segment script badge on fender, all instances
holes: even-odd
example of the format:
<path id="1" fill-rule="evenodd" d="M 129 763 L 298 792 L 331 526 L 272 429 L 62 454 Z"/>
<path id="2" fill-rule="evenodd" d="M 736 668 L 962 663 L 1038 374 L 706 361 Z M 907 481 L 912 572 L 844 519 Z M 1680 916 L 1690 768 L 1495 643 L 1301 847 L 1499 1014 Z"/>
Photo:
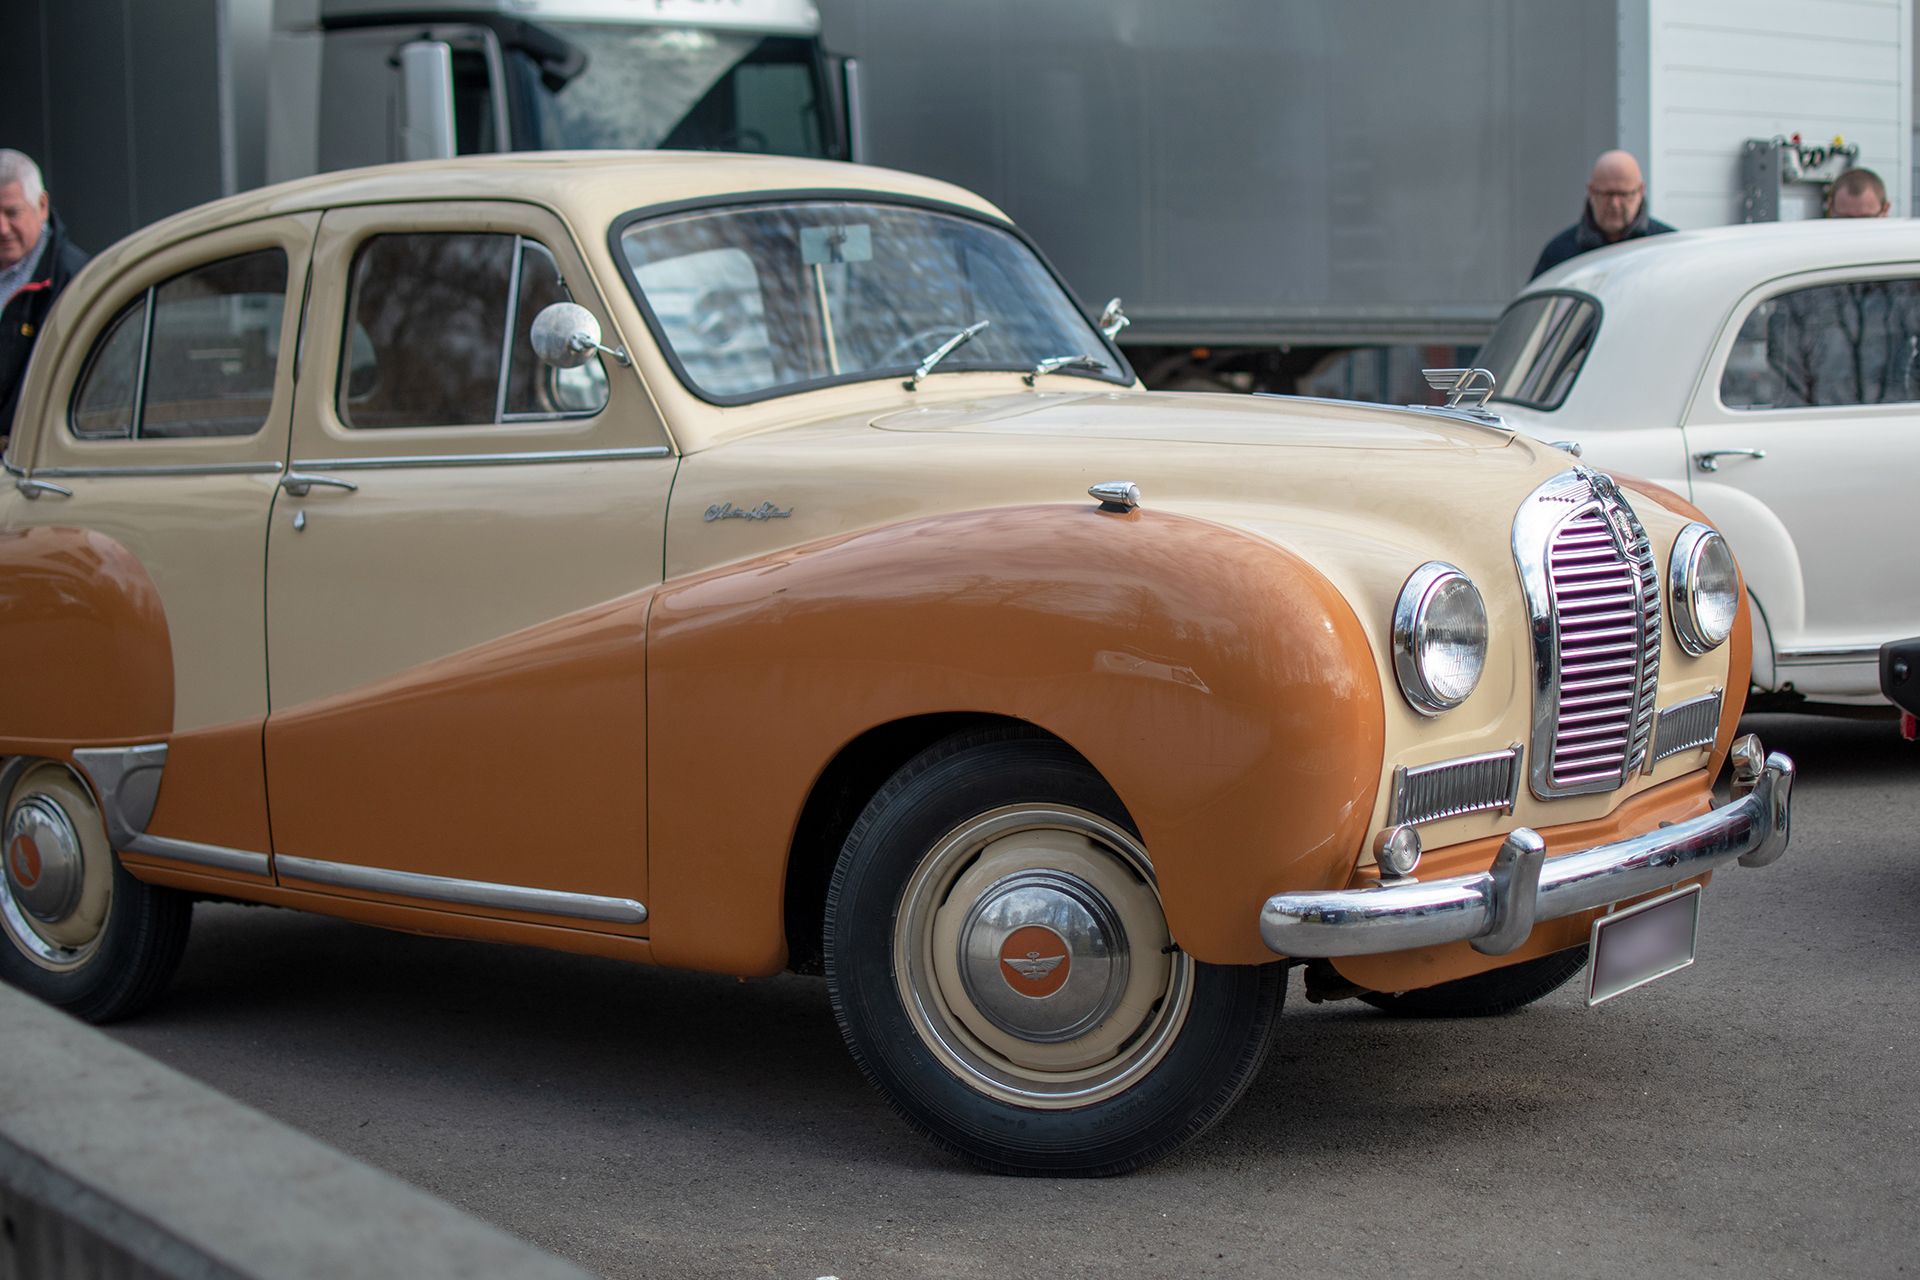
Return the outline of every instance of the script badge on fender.
<path id="1" fill-rule="evenodd" d="M 1002 975 L 1016 992 L 1032 998 L 1041 998 L 1051 995 L 1065 985 L 1071 970 L 1069 950 L 1063 939 L 1050 928 L 1031 925 L 1016 929 L 1001 946 Z"/>

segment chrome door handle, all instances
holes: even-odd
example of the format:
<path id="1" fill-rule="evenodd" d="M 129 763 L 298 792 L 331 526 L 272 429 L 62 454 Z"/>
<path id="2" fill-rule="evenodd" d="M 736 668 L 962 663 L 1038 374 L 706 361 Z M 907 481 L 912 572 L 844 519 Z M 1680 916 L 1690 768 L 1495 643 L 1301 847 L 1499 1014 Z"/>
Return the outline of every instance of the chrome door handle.
<path id="1" fill-rule="evenodd" d="M 314 485 L 334 487 L 349 491 L 357 491 L 358 486 L 353 482 L 328 476 L 291 472 L 284 476 L 280 482 L 280 487 L 292 496 L 306 496 Z"/>
<path id="2" fill-rule="evenodd" d="M 1750 448 L 1733 448 L 1699 452 L 1693 455 L 1694 462 L 1702 472 L 1716 472 L 1719 468 L 1717 459 L 1726 456 L 1742 456 L 1761 460 L 1767 456 L 1765 450 Z"/>
<path id="3" fill-rule="evenodd" d="M 64 487 L 28 477 L 21 477 L 15 481 L 15 488 L 27 498 L 36 500 L 46 494 L 54 494 L 64 497 L 71 497 L 73 491 Z"/>

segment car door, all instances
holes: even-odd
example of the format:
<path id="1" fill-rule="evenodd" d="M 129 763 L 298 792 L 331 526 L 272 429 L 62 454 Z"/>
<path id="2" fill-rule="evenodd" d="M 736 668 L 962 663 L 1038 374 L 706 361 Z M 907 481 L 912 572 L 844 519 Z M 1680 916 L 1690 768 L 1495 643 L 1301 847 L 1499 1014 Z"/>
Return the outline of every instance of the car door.
<path id="1" fill-rule="evenodd" d="M 1776 682 L 1811 696 L 1871 697 L 1877 693 L 1877 648 L 1885 639 L 1920 633 L 1920 587 L 1895 562 L 1916 475 L 1920 473 L 1920 265 L 1902 264 L 1789 277 L 1771 282 L 1742 300 L 1716 346 L 1685 423 L 1693 501 L 1724 527 L 1744 566 L 1772 637 Z M 1799 563 L 1798 583 L 1777 566 L 1760 567 L 1762 559 Z"/>
<path id="2" fill-rule="evenodd" d="M 540 308 L 571 296 L 614 332 L 605 304 L 559 218 L 534 206 L 503 202 L 449 202 L 333 209 L 319 227 L 302 387 L 295 406 L 290 466 L 275 500 L 267 549 L 267 637 L 271 707 L 265 749 L 278 878 L 284 886 L 644 934 L 645 611 L 662 571 L 665 501 L 676 463 L 650 399 L 632 370 L 600 357 L 564 374 L 537 361 L 527 337 Z"/>
<path id="3" fill-rule="evenodd" d="M 11 507 L 10 528 L 82 529 L 113 539 L 131 552 L 153 583 L 164 609 L 172 670 L 171 733 L 158 803 L 145 832 L 164 841 L 127 857 L 218 878 L 266 881 L 269 843 L 260 733 L 268 708 L 262 557 L 268 516 L 287 453 L 300 296 L 319 215 L 262 219 L 177 243 L 137 262 L 76 317 L 58 359 L 47 415 L 36 434 L 27 501 Z M 158 857 L 153 847 L 169 848 L 181 857 Z"/>

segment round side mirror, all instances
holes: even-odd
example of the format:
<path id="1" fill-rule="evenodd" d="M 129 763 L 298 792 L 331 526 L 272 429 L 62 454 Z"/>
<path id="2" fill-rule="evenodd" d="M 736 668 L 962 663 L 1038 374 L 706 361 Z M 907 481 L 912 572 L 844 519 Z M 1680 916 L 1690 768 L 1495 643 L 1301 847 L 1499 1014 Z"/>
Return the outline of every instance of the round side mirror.
<path id="1" fill-rule="evenodd" d="M 531 325 L 530 340 L 535 352 L 542 361 L 557 368 L 565 369 L 581 366 L 591 359 L 600 345 L 601 331 L 596 318 L 585 308 L 570 301 L 550 304 L 539 312 Z"/>

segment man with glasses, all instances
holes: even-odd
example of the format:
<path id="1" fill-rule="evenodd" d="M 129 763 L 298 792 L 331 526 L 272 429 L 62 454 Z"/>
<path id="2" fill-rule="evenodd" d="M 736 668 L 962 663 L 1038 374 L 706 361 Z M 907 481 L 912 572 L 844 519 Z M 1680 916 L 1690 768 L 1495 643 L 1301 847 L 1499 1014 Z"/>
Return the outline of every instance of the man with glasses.
<path id="1" fill-rule="evenodd" d="M 1536 277 L 1570 258 L 1607 245 L 1651 235 L 1672 232 L 1676 229 L 1649 216 L 1645 196 L 1646 186 L 1636 159 L 1626 151 L 1614 150 L 1599 156 L 1592 173 L 1580 222 L 1554 237 L 1544 248 L 1531 276 Z"/>

